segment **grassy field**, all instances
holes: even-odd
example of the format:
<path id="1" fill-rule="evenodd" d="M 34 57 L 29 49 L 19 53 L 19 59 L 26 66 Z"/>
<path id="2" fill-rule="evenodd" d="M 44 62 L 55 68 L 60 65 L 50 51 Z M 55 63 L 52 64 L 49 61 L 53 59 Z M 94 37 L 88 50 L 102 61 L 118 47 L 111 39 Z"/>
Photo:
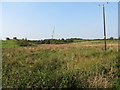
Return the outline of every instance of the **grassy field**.
<path id="1" fill-rule="evenodd" d="M 117 72 L 118 72 L 116 67 L 117 63 L 116 63 L 118 55 L 118 45 L 117 40 L 108 40 L 107 43 L 107 51 L 103 50 L 104 45 L 102 40 L 96 40 L 92 41 L 86 41 L 68 44 L 42 44 L 34 46 L 26 47 L 21 47 L 15 44 L 15 41 L 9 42 L 3 42 L 2 50 L 3 60 L 3 64 L 2 62 L 3 68 L 3 76 L 2 80 L 3 88 L 69 88 L 73 87 L 82 88 L 112 88 L 119 87 L 118 82 L 117 84 L 118 77 L 116 73 Z"/>
<path id="2" fill-rule="evenodd" d="M 5 40 L 3 41 L 2 42 L 2 48 L 12 48 L 19 47 L 19 44 L 18 46 L 15 40 Z"/>

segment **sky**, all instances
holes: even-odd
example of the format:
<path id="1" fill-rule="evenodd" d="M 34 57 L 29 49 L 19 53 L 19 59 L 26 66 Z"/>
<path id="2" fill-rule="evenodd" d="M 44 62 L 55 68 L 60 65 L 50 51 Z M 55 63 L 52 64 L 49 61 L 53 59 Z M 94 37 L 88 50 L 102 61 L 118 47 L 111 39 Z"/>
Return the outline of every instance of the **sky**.
<path id="1" fill-rule="evenodd" d="M 118 37 L 120 37 L 120 25 L 119 21 L 120 23 L 120 18 L 118 18 L 118 22 L 119 20 L 118 25 Z M 119 4 L 118 7 L 118 14 L 119 12 L 118 17 L 120 17 L 120 2 L 117 4 Z"/>
<path id="2" fill-rule="evenodd" d="M 26 38 L 31 40 L 48 39 L 52 38 L 52 32 L 55 25 L 54 36 L 54 38 L 58 39 L 59 38 L 74 38 L 93 39 L 99 39 L 103 38 L 103 26 L 102 11 L 102 7 L 97 6 L 104 3 L 96 2 L 2 2 L 1 4 L 0 2 L 0 7 L 2 7 L 1 13 L 2 13 L 0 17 L 2 16 L 1 20 L 2 18 L 2 36 L 1 34 L 2 39 L 5 39 L 7 37 L 11 38 L 16 37 L 22 39 L 22 38 Z M 105 7 L 106 11 L 106 20 L 107 34 L 107 38 L 112 37 L 118 38 L 118 3 L 116 2 L 111 2 Z"/>

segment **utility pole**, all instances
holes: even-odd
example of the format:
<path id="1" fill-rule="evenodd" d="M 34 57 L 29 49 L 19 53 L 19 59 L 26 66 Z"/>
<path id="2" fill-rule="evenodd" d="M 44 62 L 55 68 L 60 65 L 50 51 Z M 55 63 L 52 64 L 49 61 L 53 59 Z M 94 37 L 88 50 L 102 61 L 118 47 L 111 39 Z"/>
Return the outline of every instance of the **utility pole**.
<path id="1" fill-rule="evenodd" d="M 54 34 L 55 26 L 54 26 L 52 34 L 52 39 L 50 42 L 50 45 L 52 40 L 53 42 L 53 40 Z"/>
<path id="2" fill-rule="evenodd" d="M 54 35 L 55 26 L 54 26 L 52 34 L 52 40 Z"/>
<path id="3" fill-rule="evenodd" d="M 107 50 L 106 39 L 106 25 L 105 12 L 105 6 L 109 3 L 107 2 L 106 4 L 98 5 L 101 6 L 103 9 L 103 19 L 104 31 L 104 49 Z"/>

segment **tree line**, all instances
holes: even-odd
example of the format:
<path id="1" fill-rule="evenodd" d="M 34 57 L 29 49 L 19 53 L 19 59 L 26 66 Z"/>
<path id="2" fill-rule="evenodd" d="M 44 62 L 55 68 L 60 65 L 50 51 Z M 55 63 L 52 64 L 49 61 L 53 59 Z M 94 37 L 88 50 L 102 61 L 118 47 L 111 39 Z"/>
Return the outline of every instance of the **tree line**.
<path id="1" fill-rule="evenodd" d="M 32 46 L 36 44 L 66 44 L 74 42 L 74 40 L 83 40 L 80 38 L 75 38 L 63 39 L 65 38 L 59 39 L 51 39 L 37 40 L 27 40 L 27 38 L 19 39 L 17 37 L 13 37 L 13 39 L 11 39 L 8 37 L 7 36 L 6 40 L 15 40 L 16 41 L 18 45 L 23 46 Z"/>
<path id="2" fill-rule="evenodd" d="M 82 41 L 86 39 L 79 38 L 75 38 L 63 39 L 65 38 L 59 39 L 51 39 L 37 40 L 27 40 L 27 38 L 18 39 L 17 37 L 13 37 L 13 39 L 11 39 L 8 37 L 7 36 L 6 40 L 15 40 L 18 45 L 23 46 L 32 46 L 36 44 L 65 44 L 72 43 L 76 41 Z M 115 38 L 111 37 L 107 39 L 112 40 Z"/>

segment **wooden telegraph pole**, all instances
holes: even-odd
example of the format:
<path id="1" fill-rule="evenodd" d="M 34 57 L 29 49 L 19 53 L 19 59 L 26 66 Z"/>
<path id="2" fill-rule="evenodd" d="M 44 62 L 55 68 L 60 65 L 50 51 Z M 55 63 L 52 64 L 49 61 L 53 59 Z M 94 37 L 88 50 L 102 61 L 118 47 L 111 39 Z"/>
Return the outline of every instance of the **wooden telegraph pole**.
<path id="1" fill-rule="evenodd" d="M 103 9 L 103 19 L 104 31 L 104 49 L 107 50 L 106 39 L 106 25 L 105 12 L 105 5 L 109 4 L 108 3 L 107 1 L 107 4 L 98 5 L 104 8 Z"/>
<path id="2" fill-rule="evenodd" d="M 103 17 L 104 29 L 104 39 L 105 51 L 106 49 L 106 29 L 105 16 L 105 7 L 103 5 Z"/>

